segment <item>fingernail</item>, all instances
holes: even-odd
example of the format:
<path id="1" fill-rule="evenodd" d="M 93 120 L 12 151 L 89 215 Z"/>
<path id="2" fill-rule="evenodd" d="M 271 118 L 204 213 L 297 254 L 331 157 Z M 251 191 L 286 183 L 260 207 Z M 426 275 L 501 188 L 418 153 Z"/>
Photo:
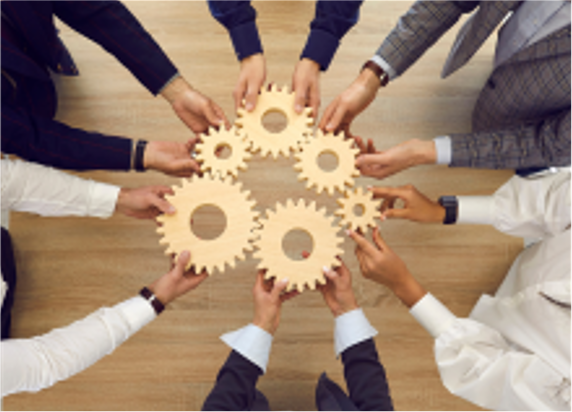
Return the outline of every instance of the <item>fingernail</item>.
<path id="1" fill-rule="evenodd" d="M 180 256 L 184 259 L 188 259 L 190 256 L 190 252 L 187 250 L 185 250 L 181 252 Z"/>
<path id="2" fill-rule="evenodd" d="M 301 112 L 303 108 L 302 107 L 300 104 L 296 104 L 295 107 L 295 111 L 297 112 Z"/>
<path id="3" fill-rule="evenodd" d="M 350 236 L 351 235 L 351 231 L 350 230 L 346 230 L 345 232 L 347 236 Z"/>
<path id="4" fill-rule="evenodd" d="M 176 212 L 176 210 L 174 206 L 169 206 L 168 211 L 169 214 L 172 214 Z"/>
<path id="5" fill-rule="evenodd" d="M 285 284 L 289 283 L 289 279 L 287 278 L 285 278 L 281 280 L 280 283 L 281 284 Z"/>
<path id="6" fill-rule="evenodd" d="M 332 124 L 327 124 L 326 127 L 327 130 L 331 130 L 333 128 Z"/>
<path id="7" fill-rule="evenodd" d="M 373 190 L 372 189 L 372 186 L 368 185 L 367 187 L 366 185 L 366 189 L 369 191 Z"/>
<path id="8" fill-rule="evenodd" d="M 249 111 L 253 110 L 254 107 L 252 103 L 247 103 L 246 106 L 246 110 Z"/>
<path id="9" fill-rule="evenodd" d="M 325 274 L 329 273 L 330 271 L 330 270 L 327 266 L 323 266 L 323 268 L 322 269 Z"/>

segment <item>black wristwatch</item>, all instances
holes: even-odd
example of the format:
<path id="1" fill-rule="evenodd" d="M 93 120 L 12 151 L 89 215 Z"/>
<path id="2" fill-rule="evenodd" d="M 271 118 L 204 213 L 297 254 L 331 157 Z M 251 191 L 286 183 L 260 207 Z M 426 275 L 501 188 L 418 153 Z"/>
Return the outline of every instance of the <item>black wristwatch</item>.
<path id="1" fill-rule="evenodd" d="M 158 316 L 165 308 L 164 304 L 146 287 L 144 287 L 140 292 L 139 294 L 149 302 L 155 311 Z"/>
<path id="2" fill-rule="evenodd" d="M 455 224 L 457 220 L 458 212 L 458 201 L 456 196 L 443 196 L 439 198 L 438 202 L 445 210 L 445 217 L 443 221 L 444 224 Z"/>

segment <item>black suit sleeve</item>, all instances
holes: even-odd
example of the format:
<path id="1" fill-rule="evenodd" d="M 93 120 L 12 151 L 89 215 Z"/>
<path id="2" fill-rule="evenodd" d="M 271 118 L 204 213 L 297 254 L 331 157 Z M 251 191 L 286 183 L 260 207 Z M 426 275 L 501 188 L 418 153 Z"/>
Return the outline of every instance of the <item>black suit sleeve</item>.
<path id="1" fill-rule="evenodd" d="M 377 350 L 373 339 L 368 339 L 345 350 L 342 354 L 342 361 L 344 365 L 344 374 L 346 382 L 352 402 L 357 406 L 359 410 L 381 411 L 386 410 L 394 410 L 391 398 L 384 368 L 379 360 Z"/>
<path id="2" fill-rule="evenodd" d="M 215 385 L 206 399 L 201 410 L 249 410 L 256 396 L 256 384 L 259 377 L 263 372 L 259 367 L 238 353 L 233 350 L 222 367 L 218 374 Z"/>

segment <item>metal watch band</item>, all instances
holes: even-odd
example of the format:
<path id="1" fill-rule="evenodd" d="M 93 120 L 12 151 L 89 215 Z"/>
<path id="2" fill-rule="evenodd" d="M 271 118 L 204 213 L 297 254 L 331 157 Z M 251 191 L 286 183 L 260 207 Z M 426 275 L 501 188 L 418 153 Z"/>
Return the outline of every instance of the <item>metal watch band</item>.
<path id="1" fill-rule="evenodd" d="M 367 68 L 374 72 L 379 79 L 380 81 L 380 87 L 382 87 L 386 85 L 389 81 L 389 77 L 385 71 L 377 64 L 374 62 L 370 60 L 368 60 L 362 67 L 361 71 L 362 71 Z"/>
<path id="2" fill-rule="evenodd" d="M 165 308 L 164 304 L 146 287 L 145 287 L 138 293 L 147 300 L 148 300 L 154 309 L 157 315 L 159 315 Z"/>
<path id="3" fill-rule="evenodd" d="M 457 220 L 458 214 L 458 201 L 456 196 L 443 196 L 439 198 L 438 202 L 445 210 L 445 217 L 443 221 L 444 224 L 455 224 Z"/>
<path id="4" fill-rule="evenodd" d="M 146 146 L 148 142 L 145 140 L 139 140 L 137 143 L 135 150 L 134 161 L 134 169 L 139 172 L 141 172 L 145 171 L 144 162 L 144 154 Z"/>

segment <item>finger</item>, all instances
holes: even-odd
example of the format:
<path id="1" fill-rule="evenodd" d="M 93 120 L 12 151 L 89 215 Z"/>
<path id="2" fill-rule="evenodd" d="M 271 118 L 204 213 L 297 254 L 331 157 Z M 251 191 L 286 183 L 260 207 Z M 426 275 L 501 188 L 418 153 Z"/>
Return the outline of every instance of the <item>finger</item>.
<path id="1" fill-rule="evenodd" d="M 196 144 L 197 144 L 199 140 L 202 140 L 198 137 L 194 137 L 190 139 L 189 139 L 185 145 L 185 149 L 189 154 L 193 151 Z"/>
<path id="2" fill-rule="evenodd" d="M 151 200 L 151 204 L 157 208 L 161 213 L 170 214 L 174 214 L 176 211 L 175 207 L 172 205 L 167 201 L 158 195 L 154 194 Z"/>
<path id="3" fill-rule="evenodd" d="M 335 109 L 337 106 L 337 99 L 329 105 L 324 112 L 318 126 L 320 130 L 326 130 L 326 126 L 329 122 L 333 113 L 334 113 Z"/>
<path id="4" fill-rule="evenodd" d="M 223 120 L 216 113 L 214 109 L 214 103 L 213 103 L 209 101 L 204 108 L 203 112 L 203 116 L 205 117 L 209 124 L 218 127 L 223 123 Z"/>
<path id="5" fill-rule="evenodd" d="M 245 98 L 245 106 L 246 110 L 250 112 L 254 110 L 256 106 L 259 90 L 259 88 L 251 87 L 249 87 L 246 93 Z"/>
<path id="6" fill-rule="evenodd" d="M 289 281 L 288 277 L 274 283 L 273 287 L 271 291 L 271 295 L 276 299 L 278 299 L 283 291 L 287 288 Z"/>
<path id="7" fill-rule="evenodd" d="M 342 122 L 345 116 L 346 112 L 346 108 L 340 104 L 336 109 L 325 127 L 326 131 L 331 132 L 337 130 Z M 350 134 L 349 133 L 349 123 L 346 128 L 347 128 L 346 133 Z"/>
<path id="8" fill-rule="evenodd" d="M 387 250 L 388 246 L 384 240 L 381 236 L 379 229 L 379 228 L 376 227 L 373 231 L 373 233 L 372 238 L 374 242 L 378 247 L 381 250 Z"/>
<path id="9" fill-rule="evenodd" d="M 156 186 L 154 187 L 153 188 L 153 192 L 162 197 L 163 197 L 168 194 L 169 195 L 174 195 L 174 191 L 171 187 L 165 186 Z"/>
<path id="10" fill-rule="evenodd" d="M 244 96 L 246 91 L 246 82 L 244 81 L 239 81 L 239 82 L 236 86 L 234 92 L 233 90 L 233 95 L 235 106 L 235 111 L 239 109 L 242 105 Z"/>
<path id="11" fill-rule="evenodd" d="M 263 289 L 265 281 L 265 277 L 266 270 L 262 269 L 263 270 L 258 270 L 255 282 L 255 288 Z"/>
<path id="12" fill-rule="evenodd" d="M 382 213 L 382 216 L 386 219 L 408 219 L 409 217 L 409 209 L 388 209 Z"/>
<path id="13" fill-rule="evenodd" d="M 368 189 L 373 195 L 373 199 L 394 199 L 396 198 L 403 199 L 405 198 L 403 189 L 398 188 L 386 187 L 369 187 Z"/>
<path id="14" fill-rule="evenodd" d="M 371 244 L 364 237 L 357 233 L 353 231 L 349 230 L 350 231 L 347 231 L 348 236 L 352 239 L 361 250 L 367 254 L 374 254 L 376 251 L 375 247 Z"/>
<path id="15" fill-rule="evenodd" d="M 224 124 L 226 130 L 229 130 L 231 126 L 231 125 L 224 112 L 217 104 L 213 103 L 214 105 L 214 109 L 215 113 L 219 119 L 221 119 Z"/>
<path id="16" fill-rule="evenodd" d="M 366 154 L 367 152 L 367 146 L 364 142 L 362 138 L 358 136 L 354 136 L 353 138 L 356 145 L 360 151 L 360 154 Z"/>
<path id="17" fill-rule="evenodd" d="M 301 114 L 303 112 L 304 108 L 306 105 L 307 98 L 307 94 L 306 87 L 297 87 L 295 90 L 294 110 L 297 114 Z"/>
<path id="18" fill-rule="evenodd" d="M 383 157 L 380 156 L 380 154 L 362 154 L 357 157 L 356 162 L 356 167 L 361 169 L 362 168 L 366 168 L 374 166 L 378 166 L 382 163 Z"/>
<path id="19" fill-rule="evenodd" d="M 319 109 L 321 101 L 320 100 L 320 96 L 319 89 L 317 86 L 313 86 L 315 87 L 312 87 L 310 93 L 309 106 L 311 107 L 312 111 L 311 116 L 315 119 L 318 117 Z"/>
<path id="20" fill-rule="evenodd" d="M 190 251 L 186 250 L 185 250 L 180 253 L 179 254 L 175 263 L 174 267 L 175 273 L 179 276 L 183 276 L 186 270 L 185 269 L 191 257 L 191 255 Z"/>
<path id="21" fill-rule="evenodd" d="M 336 259 L 340 262 L 340 266 L 338 266 L 335 270 L 338 275 L 342 276 L 349 275 L 350 273 L 349 269 L 345 263 L 340 256 L 336 256 Z"/>
<path id="22" fill-rule="evenodd" d="M 372 139 L 368 139 L 367 150 L 367 151 L 369 154 L 373 154 L 376 153 L 376 149 Z"/>
<path id="23" fill-rule="evenodd" d="M 293 298 L 294 297 L 299 295 L 301 293 L 297 290 L 292 290 L 292 291 L 281 294 L 280 297 L 281 302 L 284 302 Z"/>
<path id="24" fill-rule="evenodd" d="M 331 269 L 330 267 L 324 266 L 322 269 L 323 273 L 326 278 L 327 279 L 333 282 L 335 282 L 339 277 L 338 273 Z"/>

